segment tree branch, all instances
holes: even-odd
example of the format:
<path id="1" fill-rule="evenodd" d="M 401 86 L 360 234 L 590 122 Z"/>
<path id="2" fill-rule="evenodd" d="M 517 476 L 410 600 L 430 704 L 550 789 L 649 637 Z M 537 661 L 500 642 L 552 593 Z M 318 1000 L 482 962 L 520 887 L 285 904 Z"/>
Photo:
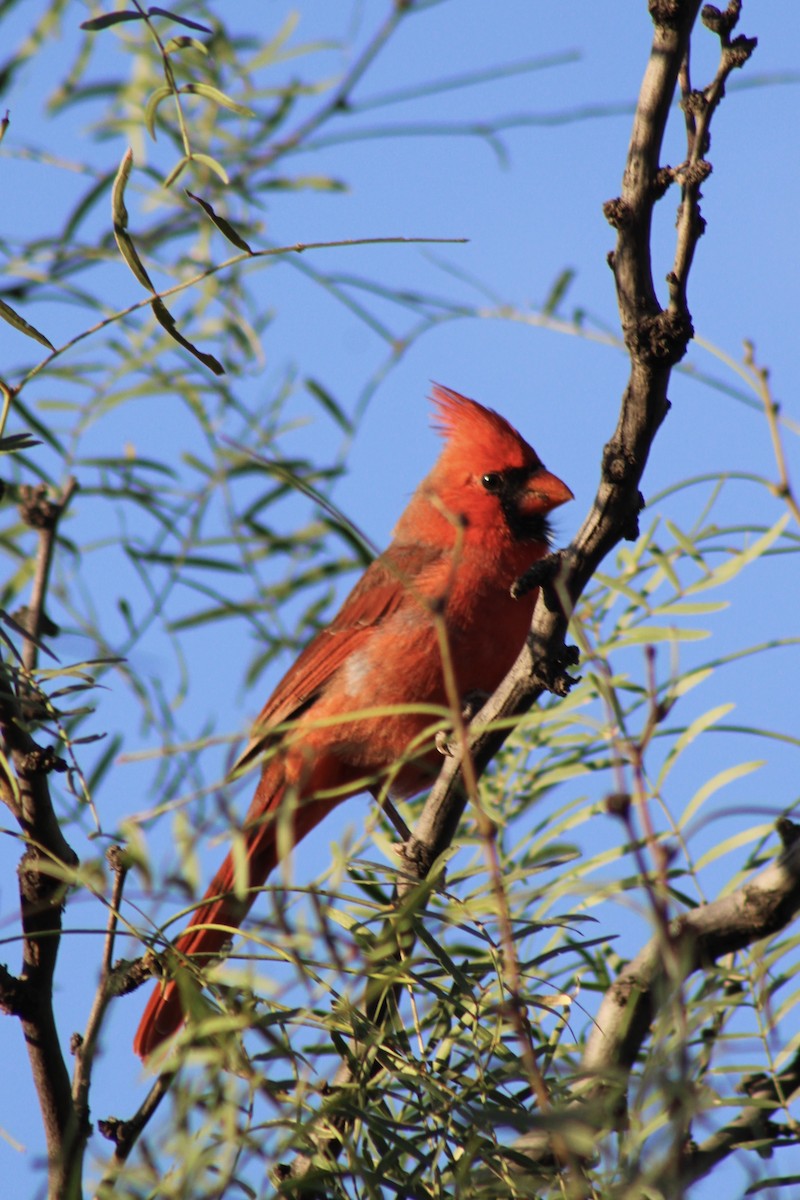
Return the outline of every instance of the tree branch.
<path id="1" fill-rule="evenodd" d="M 0 663 L 3 681 L 0 703 L 0 729 L 16 773 L 16 781 L 6 780 L 6 790 L 13 795 L 13 809 L 27 845 L 18 868 L 23 939 L 19 1016 L 29 1055 L 47 1141 L 51 1194 L 66 1197 L 79 1193 L 80 1180 L 68 1181 L 64 1149 L 75 1129 L 75 1114 L 67 1069 L 59 1041 L 53 1006 L 53 981 L 61 935 L 63 902 L 66 891 L 63 874 L 77 866 L 77 856 L 64 838 L 52 804 L 48 779 L 50 772 L 63 766 L 51 747 L 40 748 L 28 730 L 28 722 L 39 710 L 31 675 L 36 666 L 40 633 L 45 623 L 44 606 L 58 524 L 77 486 L 70 478 L 59 500 L 49 500 L 42 488 L 24 490 L 20 509 L 23 520 L 39 533 L 32 599 L 23 617 L 26 638 L 22 654 L 22 673 L 14 672 L 6 663 Z"/>

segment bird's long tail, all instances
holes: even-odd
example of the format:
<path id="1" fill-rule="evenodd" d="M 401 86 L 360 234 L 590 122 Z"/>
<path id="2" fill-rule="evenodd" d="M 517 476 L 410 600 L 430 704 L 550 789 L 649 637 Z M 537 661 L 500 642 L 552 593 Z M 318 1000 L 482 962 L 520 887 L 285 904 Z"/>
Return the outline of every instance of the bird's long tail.
<path id="1" fill-rule="evenodd" d="M 284 795 L 283 785 L 276 788 L 268 768 L 262 777 L 245 822 L 245 832 L 248 874 L 246 894 L 235 895 L 235 871 L 233 854 L 229 854 L 215 875 L 199 907 L 193 914 L 190 925 L 173 945 L 181 956 L 196 957 L 203 962 L 217 955 L 247 914 L 260 888 L 279 859 L 279 842 L 283 845 L 285 831 L 295 845 L 320 822 L 343 797 L 310 800 L 299 804 L 289 818 L 291 826 L 281 832 L 279 812 Z M 160 982 L 151 995 L 134 1040 L 134 1050 L 143 1059 L 180 1028 L 186 1015 L 177 982 L 170 980 L 165 983 Z"/>

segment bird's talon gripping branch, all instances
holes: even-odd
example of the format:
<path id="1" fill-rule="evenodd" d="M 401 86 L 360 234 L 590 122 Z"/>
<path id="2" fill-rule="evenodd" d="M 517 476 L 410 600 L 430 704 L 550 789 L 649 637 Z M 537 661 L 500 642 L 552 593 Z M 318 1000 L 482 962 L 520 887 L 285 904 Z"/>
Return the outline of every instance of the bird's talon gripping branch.
<path id="1" fill-rule="evenodd" d="M 547 609 L 552 612 L 562 612 L 563 607 L 554 584 L 562 569 L 562 552 L 556 551 L 537 561 L 513 582 L 509 592 L 513 600 L 521 599 L 537 589 L 541 590 Z"/>
<path id="2" fill-rule="evenodd" d="M 467 694 L 462 700 L 461 717 L 464 723 L 469 724 L 477 713 L 488 700 L 490 693 L 476 689 Z M 445 730 L 439 730 L 435 736 L 435 745 L 438 752 L 444 756 L 451 757 L 455 754 L 456 743 L 452 741 Z"/>
<path id="3" fill-rule="evenodd" d="M 566 697 L 573 686 L 580 682 L 580 677 L 569 674 L 567 668 L 575 666 L 579 662 L 580 652 L 577 646 L 564 644 L 560 652 L 548 659 L 540 658 L 536 660 L 533 674 L 536 683 L 544 689 L 560 697 Z"/>
<path id="4" fill-rule="evenodd" d="M 438 730 L 434 740 L 437 751 L 443 756 L 448 757 L 452 757 L 454 752 L 452 743 L 446 730 Z"/>
<path id="5" fill-rule="evenodd" d="M 469 723 L 480 710 L 489 698 L 490 693 L 479 689 L 474 689 L 462 698 L 461 718 L 465 723 Z"/>

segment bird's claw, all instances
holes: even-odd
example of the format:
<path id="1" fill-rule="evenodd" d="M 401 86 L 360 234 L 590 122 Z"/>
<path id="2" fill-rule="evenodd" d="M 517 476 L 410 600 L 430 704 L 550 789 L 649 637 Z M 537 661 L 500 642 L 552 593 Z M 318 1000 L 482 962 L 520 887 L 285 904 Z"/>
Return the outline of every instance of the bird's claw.
<path id="1" fill-rule="evenodd" d="M 489 696 L 488 692 L 475 689 L 466 694 L 462 700 L 461 717 L 464 722 L 468 724 L 485 703 Z M 441 730 L 435 734 L 435 748 L 444 756 L 452 757 L 455 753 L 454 744 L 448 737 L 447 731 Z"/>
<path id="2" fill-rule="evenodd" d="M 547 607 L 550 611 L 559 612 L 563 611 L 563 606 L 553 585 L 563 570 L 562 551 L 556 551 L 539 560 L 511 584 L 510 592 L 512 599 L 518 599 L 526 595 L 536 588 L 540 588 Z"/>
<path id="3" fill-rule="evenodd" d="M 445 730 L 438 730 L 435 736 L 435 747 L 442 756 L 453 757 L 453 746 Z"/>
<path id="4" fill-rule="evenodd" d="M 580 657 L 580 652 L 577 646 L 564 644 L 559 652 L 548 658 L 535 656 L 535 663 L 534 674 L 536 682 L 544 689 L 560 697 L 566 696 L 574 685 L 580 681 L 580 677 L 570 675 L 566 669 L 578 664 Z"/>

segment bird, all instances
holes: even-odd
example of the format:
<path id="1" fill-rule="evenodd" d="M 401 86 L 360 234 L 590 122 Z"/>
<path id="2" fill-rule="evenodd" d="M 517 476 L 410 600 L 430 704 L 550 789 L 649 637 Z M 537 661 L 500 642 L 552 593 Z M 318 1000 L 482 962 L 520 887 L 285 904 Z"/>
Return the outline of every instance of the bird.
<path id="1" fill-rule="evenodd" d="M 435 464 L 413 494 L 394 531 L 390 546 L 372 561 L 330 624 L 315 635 L 276 687 L 260 713 L 234 775 L 262 760 L 260 779 L 240 829 L 247 869 L 231 850 L 174 947 L 179 962 L 201 964 L 217 956 L 244 919 L 265 880 L 278 861 L 346 797 L 367 791 L 388 802 L 407 799 L 431 785 L 441 763 L 442 731 L 454 685 L 460 701 L 491 694 L 513 665 L 529 633 L 537 590 L 512 599 L 511 584 L 550 552 L 550 511 L 575 497 L 568 486 L 547 470 L 531 446 L 501 414 L 444 386 L 433 386 L 434 424 L 444 443 Z M 157 982 L 135 1036 L 134 1051 L 144 1060 L 183 1025 L 185 1014 L 178 982 L 173 977 Z"/>

